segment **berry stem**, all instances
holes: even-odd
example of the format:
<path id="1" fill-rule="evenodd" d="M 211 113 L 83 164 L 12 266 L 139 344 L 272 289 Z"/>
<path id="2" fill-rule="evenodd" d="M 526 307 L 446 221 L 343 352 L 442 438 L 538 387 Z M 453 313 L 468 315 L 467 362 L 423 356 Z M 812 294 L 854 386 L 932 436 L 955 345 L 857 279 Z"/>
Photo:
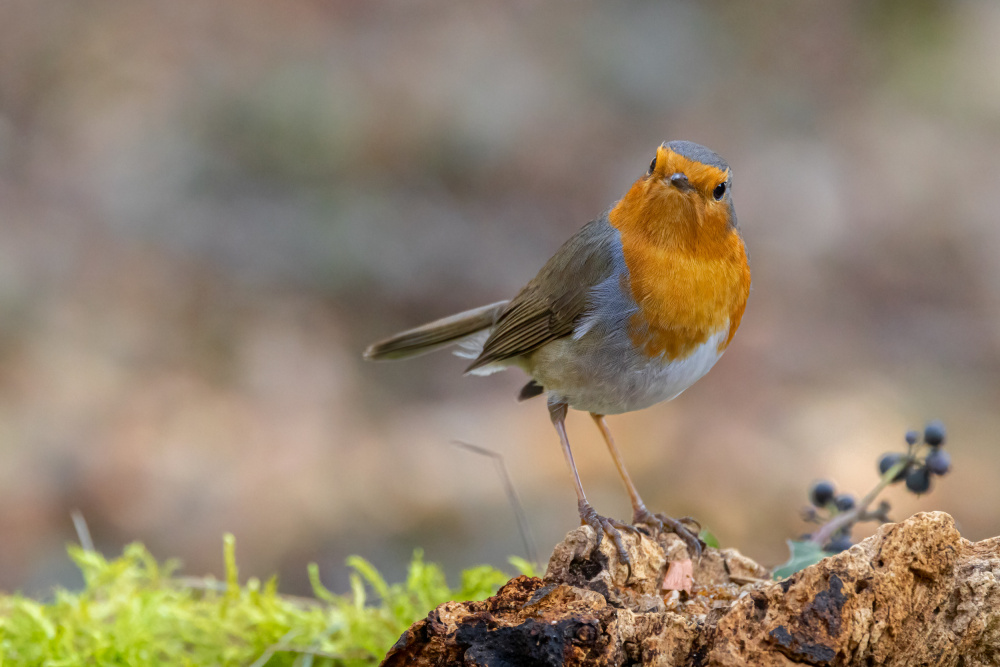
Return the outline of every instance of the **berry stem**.
<path id="1" fill-rule="evenodd" d="M 914 447 L 910 446 L 906 455 L 883 474 L 876 486 L 863 497 L 853 509 L 835 516 L 812 535 L 809 541 L 820 546 L 826 545 L 837 532 L 852 525 L 858 521 L 876 518 L 885 519 L 887 508 L 881 508 L 873 512 L 868 512 L 868 508 L 885 488 L 892 483 L 895 477 L 904 469 L 916 460 Z"/>

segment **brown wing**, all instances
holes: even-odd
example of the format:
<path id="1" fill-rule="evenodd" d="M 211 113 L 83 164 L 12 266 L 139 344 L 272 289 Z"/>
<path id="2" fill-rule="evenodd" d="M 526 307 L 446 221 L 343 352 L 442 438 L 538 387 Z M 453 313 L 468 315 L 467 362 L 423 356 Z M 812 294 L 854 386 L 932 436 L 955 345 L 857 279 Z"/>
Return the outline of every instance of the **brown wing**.
<path id="1" fill-rule="evenodd" d="M 532 280 L 513 298 L 501 313 L 479 356 L 465 371 L 471 371 L 494 362 L 530 353 L 548 342 L 571 334 L 579 318 L 585 313 L 593 287 L 610 276 L 615 269 L 615 252 L 621 253 L 617 230 L 603 217 L 586 225 L 563 245 Z"/>

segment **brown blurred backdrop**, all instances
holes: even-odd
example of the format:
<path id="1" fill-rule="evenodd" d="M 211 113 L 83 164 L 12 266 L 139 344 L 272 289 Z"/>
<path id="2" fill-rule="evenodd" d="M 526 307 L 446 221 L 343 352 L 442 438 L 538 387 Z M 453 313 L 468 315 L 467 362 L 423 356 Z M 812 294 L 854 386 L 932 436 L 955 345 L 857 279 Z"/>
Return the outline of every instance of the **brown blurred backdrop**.
<path id="1" fill-rule="evenodd" d="M 416 546 L 451 570 L 524 554 L 511 509 L 490 461 L 448 445 L 457 438 L 503 453 L 543 555 L 577 520 L 571 482 L 542 402 L 515 403 L 520 373 L 463 379 L 463 360 L 441 353 L 398 364 L 363 364 L 359 351 L 372 339 L 450 312 L 510 296 L 575 229 L 610 206 L 643 171 L 660 141 L 683 138 L 709 145 L 734 165 L 736 207 L 751 256 L 754 286 L 742 330 L 718 367 L 677 401 L 610 420 L 646 500 L 656 510 L 695 515 L 726 544 L 772 565 L 785 557 L 783 540 L 807 529 L 797 516 L 810 481 L 827 475 L 857 494 L 875 484 L 875 458 L 932 417 L 946 420 L 956 469 L 926 498 L 890 492 L 896 518 L 923 509 L 948 510 L 971 540 L 1000 534 L 1000 272 L 997 200 L 1000 161 L 1000 4 L 990 1 L 800 2 L 477 3 L 216 1 L 44 3 L 14 0 L 0 4 L 0 585 L 34 592 L 77 581 L 63 547 L 75 539 L 69 511 L 79 508 L 106 554 L 139 539 L 161 557 L 180 556 L 188 573 L 220 572 L 222 533 L 235 532 L 242 575 L 281 574 L 285 591 L 305 590 L 306 563 L 318 560 L 330 585 L 344 589 L 344 556 L 361 553 L 397 580 Z M 590 419 L 574 414 L 568 424 L 586 489 L 598 511 L 626 518 L 628 502 Z"/>

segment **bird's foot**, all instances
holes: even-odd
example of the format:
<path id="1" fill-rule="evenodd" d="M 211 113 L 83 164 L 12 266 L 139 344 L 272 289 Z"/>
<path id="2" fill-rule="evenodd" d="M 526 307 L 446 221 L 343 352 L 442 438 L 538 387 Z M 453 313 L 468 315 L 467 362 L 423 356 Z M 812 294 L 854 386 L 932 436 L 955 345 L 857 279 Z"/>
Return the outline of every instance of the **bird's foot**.
<path id="1" fill-rule="evenodd" d="M 667 529 L 674 533 L 683 540 L 694 561 L 700 559 L 704 544 L 698 536 L 700 529 L 698 522 L 689 517 L 679 520 L 660 513 L 652 514 L 645 506 L 641 506 L 635 510 L 633 517 L 633 524 L 641 524 L 653 528 L 657 533 Z M 686 524 L 692 524 L 696 527 L 693 532 Z"/>
<path id="2" fill-rule="evenodd" d="M 626 582 L 631 578 L 631 561 L 622 539 L 620 529 L 638 535 L 639 531 L 634 526 L 619 520 L 598 515 L 591 505 L 585 501 L 580 501 L 579 506 L 579 511 L 582 524 L 590 526 L 596 533 L 596 548 L 599 548 L 605 533 L 614 541 L 619 561 L 626 565 L 628 571 Z"/>

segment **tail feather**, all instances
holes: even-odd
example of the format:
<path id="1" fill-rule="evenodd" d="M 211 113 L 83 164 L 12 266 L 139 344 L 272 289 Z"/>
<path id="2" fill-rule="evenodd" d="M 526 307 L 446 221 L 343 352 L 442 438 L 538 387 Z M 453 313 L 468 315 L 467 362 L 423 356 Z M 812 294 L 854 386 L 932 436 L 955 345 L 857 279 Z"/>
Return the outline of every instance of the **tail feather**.
<path id="1" fill-rule="evenodd" d="M 372 344 L 363 353 L 364 358 L 370 360 L 393 360 L 419 355 L 462 340 L 493 325 L 499 315 L 506 306 L 509 301 L 500 301 L 495 303 L 459 313 L 401 332 L 381 341 Z"/>

